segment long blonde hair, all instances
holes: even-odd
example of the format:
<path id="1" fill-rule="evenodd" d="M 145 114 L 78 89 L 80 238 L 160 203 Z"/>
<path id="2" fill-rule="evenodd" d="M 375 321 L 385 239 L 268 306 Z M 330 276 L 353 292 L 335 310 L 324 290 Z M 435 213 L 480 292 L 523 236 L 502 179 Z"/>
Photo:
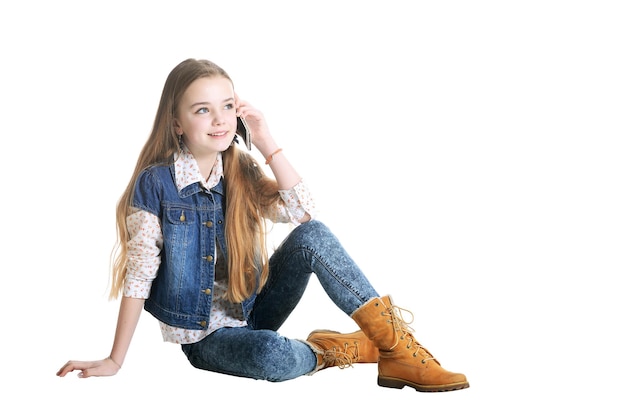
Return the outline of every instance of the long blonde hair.
<path id="1" fill-rule="evenodd" d="M 232 302 L 240 302 L 251 295 L 255 289 L 260 290 L 266 282 L 268 274 L 265 219 L 271 207 L 279 203 L 280 198 L 276 181 L 266 175 L 251 155 L 242 151 L 236 146 L 230 146 L 222 155 L 224 167 L 226 205 L 225 220 L 229 278 L 228 297 Z M 122 294 L 127 271 L 129 233 L 126 221 L 133 204 L 132 200 L 136 181 L 141 172 L 149 166 L 171 164 L 179 149 L 178 140 L 173 123 L 178 105 L 188 86 L 199 77 L 224 77 L 232 82 L 231 78 L 222 68 L 207 60 L 187 59 L 176 66 L 167 77 L 163 90 L 152 130 L 140 153 L 132 176 L 117 205 L 116 213 L 117 239 L 112 255 L 112 276 L 109 298 L 113 299 Z M 259 276 L 259 284 L 257 288 L 257 276 Z"/>

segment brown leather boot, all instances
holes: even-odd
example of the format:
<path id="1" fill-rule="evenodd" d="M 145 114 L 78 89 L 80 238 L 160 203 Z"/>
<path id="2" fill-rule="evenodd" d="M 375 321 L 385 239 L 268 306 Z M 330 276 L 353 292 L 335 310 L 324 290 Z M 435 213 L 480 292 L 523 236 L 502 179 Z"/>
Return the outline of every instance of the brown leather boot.
<path id="1" fill-rule="evenodd" d="M 323 329 L 319 329 L 311 332 L 306 341 L 313 346 L 318 358 L 318 365 L 315 370 L 316 371 L 337 365 L 341 369 L 352 366 L 353 363 L 376 363 L 378 359 L 378 350 L 365 334 L 360 330 L 352 333 L 344 334 L 335 331 Z"/>
<path id="2" fill-rule="evenodd" d="M 407 385 L 420 392 L 433 392 L 457 390 L 470 387 L 464 374 L 450 372 L 442 368 L 438 360 L 413 337 L 412 330 L 401 316 L 402 309 L 394 306 L 390 296 L 385 297 L 372 299 L 354 312 L 352 317 L 368 337 L 372 340 L 379 350 L 378 371 L 378 385 L 385 387 L 400 389 Z"/>

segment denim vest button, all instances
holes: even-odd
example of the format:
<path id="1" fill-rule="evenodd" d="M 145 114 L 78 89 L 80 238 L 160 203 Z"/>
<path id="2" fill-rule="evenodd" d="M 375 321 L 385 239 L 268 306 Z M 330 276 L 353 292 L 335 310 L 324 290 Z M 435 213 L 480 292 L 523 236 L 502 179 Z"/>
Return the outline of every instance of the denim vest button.
<path id="1" fill-rule="evenodd" d="M 207 295 L 209 295 L 211 293 L 211 289 L 209 288 L 206 289 L 202 291 Z"/>
<path id="2" fill-rule="evenodd" d="M 213 256 L 209 255 L 210 256 L 203 257 L 204 260 L 209 261 L 209 262 L 213 260 Z"/>
<path id="3" fill-rule="evenodd" d="M 207 322 L 203 320 L 204 321 L 199 322 L 199 323 L 202 327 L 206 327 L 207 323 Z"/>
<path id="4" fill-rule="evenodd" d="M 207 227 L 211 227 L 213 226 L 213 222 L 211 221 L 206 221 L 208 222 L 204 222 L 204 225 Z"/>

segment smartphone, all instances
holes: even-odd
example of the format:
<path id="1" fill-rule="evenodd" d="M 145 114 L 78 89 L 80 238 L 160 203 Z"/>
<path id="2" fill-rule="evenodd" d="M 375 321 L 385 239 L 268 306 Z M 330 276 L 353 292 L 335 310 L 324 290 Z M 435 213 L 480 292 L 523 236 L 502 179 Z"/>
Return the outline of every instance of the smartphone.
<path id="1" fill-rule="evenodd" d="M 248 150 L 251 150 L 251 145 L 250 132 L 248 127 L 244 119 L 240 117 L 237 117 L 237 127 L 236 132 L 243 140 Z"/>

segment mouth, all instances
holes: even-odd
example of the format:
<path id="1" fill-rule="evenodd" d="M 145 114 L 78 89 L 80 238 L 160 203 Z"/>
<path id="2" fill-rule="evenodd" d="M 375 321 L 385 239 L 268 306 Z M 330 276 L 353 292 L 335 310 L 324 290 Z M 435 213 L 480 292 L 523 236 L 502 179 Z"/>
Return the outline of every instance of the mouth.
<path id="1" fill-rule="evenodd" d="M 228 135 L 228 131 L 220 131 L 218 132 L 210 133 L 209 136 L 215 138 L 219 139 L 220 138 L 226 137 Z"/>

